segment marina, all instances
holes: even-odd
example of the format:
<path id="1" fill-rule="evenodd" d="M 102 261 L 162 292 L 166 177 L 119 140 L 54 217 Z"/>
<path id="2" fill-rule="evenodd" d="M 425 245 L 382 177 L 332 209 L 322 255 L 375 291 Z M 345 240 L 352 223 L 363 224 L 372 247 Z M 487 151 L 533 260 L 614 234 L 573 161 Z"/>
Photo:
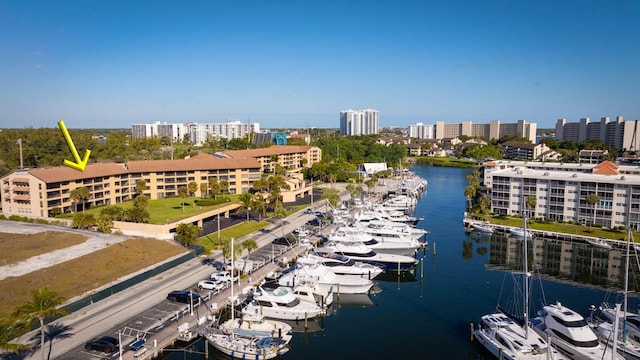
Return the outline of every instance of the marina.
<path id="1" fill-rule="evenodd" d="M 337 358 L 364 359 L 379 359 L 397 356 L 412 357 L 493 359 L 489 353 L 469 339 L 469 325 L 478 321 L 481 315 L 491 313 L 500 299 L 509 296 L 501 291 L 522 265 L 522 238 L 509 236 L 507 232 L 498 230 L 493 234 L 466 231 L 462 224 L 466 200 L 463 194 L 465 177 L 471 170 L 414 166 L 415 173 L 429 180 L 429 189 L 415 205 L 414 215 L 421 218 L 418 227 L 429 231 L 429 246 L 418 250 L 413 271 L 386 271 L 373 278 L 375 291 L 359 295 L 334 294 L 334 299 L 325 316 L 287 321 L 293 327 L 293 334 L 283 359 L 323 359 L 339 348 L 339 354 L 330 355 Z M 585 317 L 589 315 L 588 308 L 607 299 L 611 303 L 619 297 L 615 292 L 621 285 L 621 248 L 615 246 L 610 249 L 594 246 L 579 237 L 564 236 L 544 237 L 537 233 L 532 239 L 533 269 L 540 273 L 540 279 L 531 289 L 531 315 L 542 309 L 540 304 L 552 304 L 557 300 Z M 189 317 L 188 311 L 184 314 L 191 326 L 183 333 L 177 334 L 176 326 L 183 321 L 169 323 L 157 332 L 147 334 L 147 354 L 137 357 L 129 350 L 124 358 L 139 358 L 154 353 L 166 359 L 204 359 L 229 359 L 226 355 L 205 346 L 204 338 L 197 336 L 195 329 L 205 309 L 201 307 L 200 314 Z M 277 269 L 277 264 L 267 264 L 253 275 L 255 279 Z M 637 309 L 637 298 L 630 297 L 630 311 Z M 156 349 L 152 344 L 162 334 L 166 334 L 165 341 L 159 341 Z M 383 351 L 370 344 L 387 343 Z M 221 292 L 218 298 L 228 297 L 230 293 Z M 247 284 L 246 280 L 238 287 L 243 291 Z M 632 272 L 638 273 L 637 266 L 632 264 Z M 217 305 L 221 310 L 225 305 L 220 301 Z M 279 254 L 292 259 L 293 254 Z"/>

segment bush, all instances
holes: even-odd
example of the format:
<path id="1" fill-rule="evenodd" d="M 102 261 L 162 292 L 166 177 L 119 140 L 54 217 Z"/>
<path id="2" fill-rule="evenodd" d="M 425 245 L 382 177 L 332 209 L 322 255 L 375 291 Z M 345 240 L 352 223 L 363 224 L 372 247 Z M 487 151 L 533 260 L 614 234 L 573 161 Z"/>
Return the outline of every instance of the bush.
<path id="1" fill-rule="evenodd" d="M 40 218 L 36 219 L 36 222 L 40 224 L 50 224 L 48 223 L 50 222 L 45 219 L 38 219 Z"/>
<path id="2" fill-rule="evenodd" d="M 228 201 L 228 199 L 220 197 L 216 199 L 201 199 L 196 201 L 196 204 L 199 206 L 210 206 L 219 204 L 224 203 Z"/>

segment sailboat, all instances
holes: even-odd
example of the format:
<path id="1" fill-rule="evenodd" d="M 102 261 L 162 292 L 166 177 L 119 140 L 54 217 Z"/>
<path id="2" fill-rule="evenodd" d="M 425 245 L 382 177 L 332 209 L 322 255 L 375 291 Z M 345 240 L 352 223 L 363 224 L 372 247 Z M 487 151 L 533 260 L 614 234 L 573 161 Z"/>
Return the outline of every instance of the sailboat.
<path id="1" fill-rule="evenodd" d="M 523 298 L 524 312 L 524 319 L 519 319 L 498 307 L 497 312 L 482 316 L 477 328 L 473 332 L 475 339 L 491 353 L 499 359 L 519 360 L 528 359 L 542 360 L 551 358 L 559 359 L 563 356 L 547 343 L 542 336 L 530 329 L 528 316 L 529 306 L 529 278 L 527 257 L 527 237 L 522 236 L 523 250 L 523 280 L 524 294 Z M 524 223 L 524 234 L 527 230 L 527 219 L 525 210 Z"/>
<path id="2" fill-rule="evenodd" d="M 289 350 L 287 346 L 293 335 L 283 333 L 281 328 L 279 332 L 255 334 L 255 331 L 233 331 L 228 332 L 220 331 L 208 331 L 203 334 L 207 339 L 211 345 L 220 351 L 230 356 L 245 359 L 272 359 L 285 353 Z M 231 285 L 231 322 L 234 323 L 234 283 L 232 280 Z M 231 244 L 232 263 L 231 266 L 234 270 L 234 262 L 233 258 L 234 250 L 234 240 L 232 237 Z"/>
<path id="3" fill-rule="evenodd" d="M 640 360 L 640 317 L 636 314 L 627 312 L 629 267 L 631 243 L 632 236 L 631 231 L 631 227 L 628 226 L 627 241 L 624 284 L 623 295 L 623 311 L 618 311 L 610 307 L 605 303 L 601 304 L 600 319 L 591 319 L 590 324 L 593 330 L 600 339 L 602 343 L 608 346 L 613 346 L 615 334 L 614 327 L 614 322 L 617 317 L 619 321 L 618 324 L 621 324 L 622 332 L 619 332 L 617 338 L 617 351 L 627 359 L 636 359 Z"/>

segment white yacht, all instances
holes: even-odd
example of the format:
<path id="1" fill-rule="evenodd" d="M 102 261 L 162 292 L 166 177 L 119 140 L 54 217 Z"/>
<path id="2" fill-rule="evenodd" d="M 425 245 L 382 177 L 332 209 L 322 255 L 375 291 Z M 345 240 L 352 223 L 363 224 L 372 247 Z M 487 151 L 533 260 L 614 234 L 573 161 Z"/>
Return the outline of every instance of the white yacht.
<path id="1" fill-rule="evenodd" d="M 359 222 L 364 226 L 368 233 L 375 237 L 378 236 L 384 238 L 391 231 L 417 241 L 425 237 L 427 231 L 423 229 L 412 227 L 404 223 L 397 222 L 381 219 L 377 219 L 366 222 Z M 385 230 L 387 231 L 382 231 L 380 235 L 377 234 L 381 230 Z"/>
<path id="2" fill-rule="evenodd" d="M 352 227 L 339 227 L 336 231 L 332 231 L 327 237 L 327 240 L 331 241 L 357 245 L 362 244 L 366 245 L 376 252 L 386 253 L 391 254 L 406 255 L 408 256 L 414 254 L 417 249 L 421 247 L 421 244 L 416 241 L 407 240 L 406 242 L 396 241 L 381 241 L 373 238 L 371 235 Z"/>
<path id="3" fill-rule="evenodd" d="M 314 261 L 320 262 L 329 268 L 335 273 L 340 275 L 353 276 L 369 279 L 373 279 L 379 275 L 384 271 L 384 266 L 357 261 L 335 253 L 322 253 L 311 252 L 306 255 L 306 257 Z"/>
<path id="4" fill-rule="evenodd" d="M 249 337 L 270 337 L 281 338 L 291 333 L 292 327 L 288 324 L 280 321 L 267 319 L 260 315 L 261 314 L 246 314 L 240 318 L 232 318 L 219 325 L 219 329 L 226 334 L 234 334 Z"/>
<path id="5" fill-rule="evenodd" d="M 284 286 L 293 287 L 299 284 L 307 284 L 327 293 L 339 293 L 354 294 L 367 293 L 373 285 L 372 281 L 364 278 L 339 275 L 335 274 L 331 269 L 321 263 L 305 257 L 301 257 L 297 261 L 291 268 L 284 272 L 278 280 L 279 285 Z"/>
<path id="6" fill-rule="evenodd" d="M 613 350 L 602 345 L 596 335 L 582 316 L 559 303 L 544 306 L 537 317 L 531 321 L 535 330 L 541 336 L 551 338 L 554 346 L 563 353 L 573 359 L 624 359 L 621 355 L 616 354 L 614 358 Z"/>
<path id="7" fill-rule="evenodd" d="M 524 238 L 526 233 L 526 237 L 529 239 L 534 236 L 530 230 L 526 230 L 522 228 L 511 228 L 510 230 L 509 228 L 509 233 L 514 236 Z"/>
<path id="8" fill-rule="evenodd" d="M 279 287 L 273 290 L 259 287 L 253 295 L 253 300 L 242 309 L 242 314 L 259 314 L 270 318 L 288 320 L 302 320 L 306 318 L 310 319 L 324 314 L 324 310 L 317 305 L 308 302 L 304 302 L 297 298 L 290 290 L 285 287 Z"/>
<path id="9" fill-rule="evenodd" d="M 312 286 L 309 284 L 300 284 L 291 288 L 291 292 L 299 299 L 302 301 L 313 303 L 321 307 L 322 309 L 327 310 L 331 305 L 334 301 L 334 294 L 335 293 L 321 290 L 318 286 Z"/>
<path id="10" fill-rule="evenodd" d="M 405 271 L 414 268 L 418 263 L 417 259 L 407 256 L 381 253 L 377 253 L 365 245 L 351 245 L 335 242 L 326 242 L 323 246 L 316 249 L 316 252 L 323 253 L 335 253 L 340 254 L 356 261 L 365 262 L 376 265 L 380 264 L 384 266 L 387 271 Z"/>

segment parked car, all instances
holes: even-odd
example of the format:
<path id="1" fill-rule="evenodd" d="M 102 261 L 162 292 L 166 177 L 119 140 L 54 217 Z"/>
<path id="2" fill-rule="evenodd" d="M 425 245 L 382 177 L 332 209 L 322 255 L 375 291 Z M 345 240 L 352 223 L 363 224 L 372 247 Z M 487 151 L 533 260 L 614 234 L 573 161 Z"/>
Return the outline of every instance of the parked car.
<path id="1" fill-rule="evenodd" d="M 294 230 L 294 231 L 298 236 L 303 237 L 309 236 L 310 234 L 309 230 L 303 227 L 299 227 Z"/>
<path id="2" fill-rule="evenodd" d="M 313 210 L 311 208 L 307 208 L 305 211 L 306 214 L 312 214 L 313 212 Z"/>
<path id="3" fill-rule="evenodd" d="M 88 341 L 85 345 L 85 350 L 90 351 L 98 351 L 106 353 L 114 353 L 119 351 L 119 343 L 117 339 L 113 337 L 109 336 L 104 336 L 99 338 Z"/>
<path id="4" fill-rule="evenodd" d="M 200 301 L 200 297 L 197 293 L 184 290 L 177 290 L 170 292 L 167 296 L 167 300 L 174 302 L 178 302 L 187 304 L 193 301 L 193 303 L 197 303 Z"/>
<path id="5" fill-rule="evenodd" d="M 285 237 L 279 237 L 272 241 L 273 244 L 281 245 L 290 246 L 294 245 L 294 241 L 291 240 Z"/>
<path id="6" fill-rule="evenodd" d="M 232 279 L 231 273 L 228 271 L 217 271 L 219 272 L 215 272 L 210 275 L 210 279 L 215 281 L 222 282 L 230 282 Z M 236 274 L 233 277 L 233 281 L 237 281 L 240 275 Z"/>
<path id="7" fill-rule="evenodd" d="M 223 282 L 214 280 L 203 280 L 199 282 L 198 283 L 198 288 L 202 290 L 202 289 L 219 291 L 220 290 L 224 289 L 227 285 Z"/>

